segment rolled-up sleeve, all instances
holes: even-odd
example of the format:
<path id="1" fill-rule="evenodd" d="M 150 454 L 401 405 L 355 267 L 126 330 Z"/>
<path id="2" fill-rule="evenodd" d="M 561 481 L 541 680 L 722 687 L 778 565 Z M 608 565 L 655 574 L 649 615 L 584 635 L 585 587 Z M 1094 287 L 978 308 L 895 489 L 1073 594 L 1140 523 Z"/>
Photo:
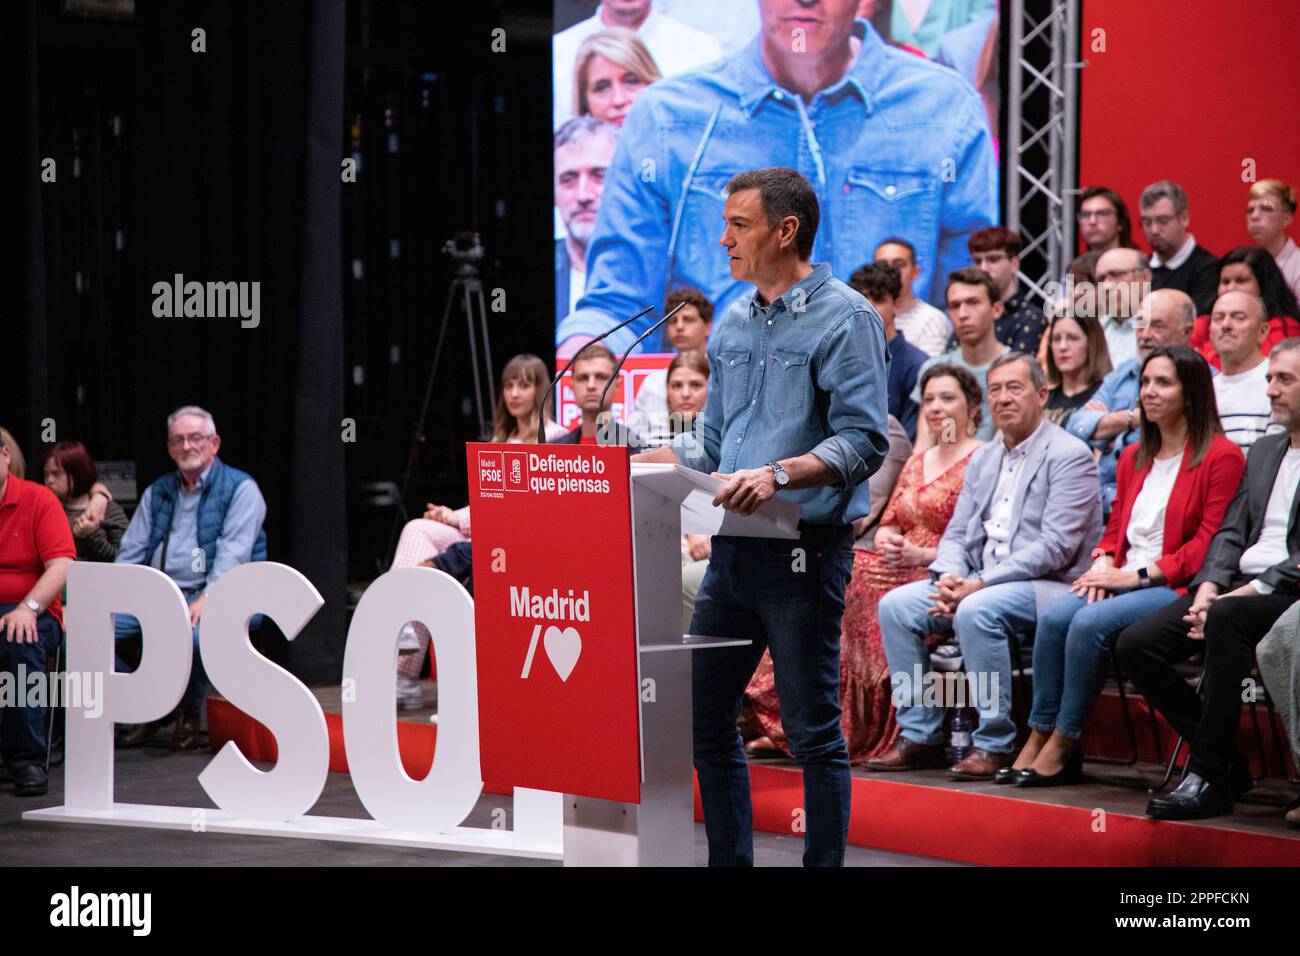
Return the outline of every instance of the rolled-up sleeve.
<path id="1" fill-rule="evenodd" d="M 871 311 L 854 310 L 824 337 L 819 348 L 815 371 L 817 386 L 829 395 L 828 424 L 832 433 L 810 451 L 836 473 L 838 486 L 853 487 L 866 480 L 882 463 L 888 450 L 887 399 L 888 355 L 881 322 Z"/>

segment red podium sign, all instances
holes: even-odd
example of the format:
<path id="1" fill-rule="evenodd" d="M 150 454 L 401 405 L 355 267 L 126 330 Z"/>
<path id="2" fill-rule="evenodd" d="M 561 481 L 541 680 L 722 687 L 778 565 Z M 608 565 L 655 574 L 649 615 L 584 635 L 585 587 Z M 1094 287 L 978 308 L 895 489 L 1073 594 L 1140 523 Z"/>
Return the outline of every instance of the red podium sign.
<path id="1" fill-rule="evenodd" d="M 480 757 L 484 778 L 516 786 L 633 803 L 640 801 L 640 744 L 628 453 L 620 447 L 470 443 L 467 447 L 473 527 L 473 578 L 480 712 Z"/>

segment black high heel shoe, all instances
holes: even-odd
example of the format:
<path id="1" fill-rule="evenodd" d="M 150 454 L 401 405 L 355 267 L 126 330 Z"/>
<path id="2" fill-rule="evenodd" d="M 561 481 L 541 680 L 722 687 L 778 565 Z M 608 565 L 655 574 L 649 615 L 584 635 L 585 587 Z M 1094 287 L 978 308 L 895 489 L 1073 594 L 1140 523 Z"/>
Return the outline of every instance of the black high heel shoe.
<path id="1" fill-rule="evenodd" d="M 1081 747 L 1077 745 L 1060 772 L 1049 775 L 1042 775 L 1030 768 L 1019 770 L 1013 782 L 1016 787 L 1047 787 L 1065 785 L 1079 782 L 1082 778 L 1082 767 L 1083 757 Z"/>

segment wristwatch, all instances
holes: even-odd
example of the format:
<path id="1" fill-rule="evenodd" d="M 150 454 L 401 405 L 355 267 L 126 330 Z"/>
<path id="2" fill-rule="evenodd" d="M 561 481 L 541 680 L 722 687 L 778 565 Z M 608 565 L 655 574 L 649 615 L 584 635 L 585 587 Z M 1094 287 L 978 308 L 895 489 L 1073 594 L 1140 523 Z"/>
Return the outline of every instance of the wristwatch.
<path id="1" fill-rule="evenodd" d="M 790 477 L 788 473 L 779 463 L 772 461 L 767 466 L 773 471 L 778 489 L 783 488 L 788 484 Z"/>
<path id="2" fill-rule="evenodd" d="M 1137 574 L 1139 578 L 1138 588 L 1141 589 L 1149 588 L 1152 584 L 1148 569 L 1148 568 L 1144 566 L 1137 569 Z"/>
<path id="3" fill-rule="evenodd" d="M 26 598 L 23 603 L 33 614 L 39 615 L 41 611 L 41 604 L 30 598 Z"/>

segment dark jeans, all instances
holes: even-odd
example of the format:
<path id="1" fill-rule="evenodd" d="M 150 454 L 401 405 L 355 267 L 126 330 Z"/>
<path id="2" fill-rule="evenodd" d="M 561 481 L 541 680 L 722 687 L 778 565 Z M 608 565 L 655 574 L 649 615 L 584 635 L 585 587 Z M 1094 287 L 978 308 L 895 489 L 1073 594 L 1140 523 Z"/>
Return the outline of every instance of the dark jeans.
<path id="1" fill-rule="evenodd" d="M 13 706 L 0 706 L 0 753 L 6 766 L 14 768 L 30 765 L 45 766 L 47 755 L 46 726 L 47 706 L 28 706 L 30 686 L 25 684 L 32 674 L 40 674 L 45 682 L 47 656 L 59 646 L 63 635 L 59 622 L 47 610 L 37 617 L 38 640 L 34 643 L 9 642 L 0 635 L 0 674 L 11 675 L 8 679 L 14 681 L 15 700 Z M 9 613 L 17 604 L 0 604 L 0 616 Z M 47 682 L 42 694 L 36 699 L 46 702 L 49 698 L 50 686 Z M 18 683 L 20 664 L 24 669 L 23 685 Z"/>
<path id="2" fill-rule="evenodd" d="M 1216 784 L 1229 785 L 1231 765 L 1241 758 L 1234 743 L 1243 701 L 1243 682 L 1251 673 L 1254 648 L 1281 614 L 1298 599 L 1293 595 L 1263 595 L 1221 598 L 1212 605 L 1206 619 L 1204 642 L 1188 638 L 1190 625 L 1182 620 L 1195 596 L 1191 593 L 1128 627 L 1119 635 L 1116 652 L 1122 668 L 1152 705 L 1190 745 L 1189 770 Z M 1204 651 L 1205 669 L 1200 698 L 1171 665 Z"/>
<path id="3" fill-rule="evenodd" d="M 753 866 L 752 814 L 749 775 L 737 722 L 745 689 L 765 648 L 771 651 L 783 726 L 804 776 L 804 812 L 792 821 L 793 832 L 806 827 L 804 861 L 807 866 L 842 866 L 850 813 L 849 759 L 841 728 L 839 646 L 845 587 L 852 568 L 851 529 L 818 527 L 806 530 L 800 541 L 714 536 L 708 569 L 697 596 L 691 634 L 751 639 L 749 646 L 701 650 L 693 654 L 694 765 L 697 770 L 709 847 L 709 866 Z"/>
<path id="4" fill-rule="evenodd" d="M 206 697 L 208 684 L 199 646 L 199 627 L 195 625 L 192 629 L 193 656 L 189 680 L 181 702 L 182 709 L 191 714 L 199 713 Z M 113 614 L 115 638 L 117 642 L 141 638 L 141 627 L 138 619 L 131 615 Z M 130 665 L 118 653 L 115 664 L 116 672 L 132 672 L 136 669 Z M 188 606 L 193 604 L 204 592 L 200 589 L 183 592 Z M 254 626 L 262 616 L 257 614 L 250 622 L 250 628 Z"/>

